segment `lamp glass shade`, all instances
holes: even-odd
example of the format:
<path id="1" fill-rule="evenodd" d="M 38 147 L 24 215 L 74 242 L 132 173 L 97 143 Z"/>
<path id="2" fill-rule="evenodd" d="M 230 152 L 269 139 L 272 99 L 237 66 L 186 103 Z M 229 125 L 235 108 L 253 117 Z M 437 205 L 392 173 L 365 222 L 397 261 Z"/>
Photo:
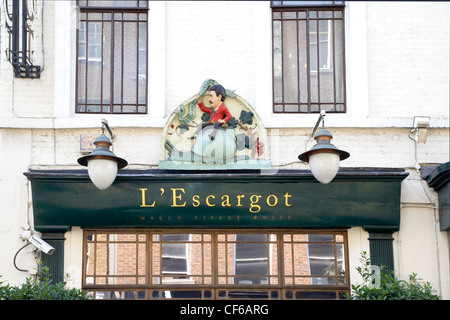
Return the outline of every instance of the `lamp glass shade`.
<path id="1" fill-rule="evenodd" d="M 109 159 L 90 159 L 87 166 L 88 168 L 88 173 L 90 178 L 92 182 L 98 189 L 103 190 L 107 189 L 114 181 L 116 177 L 118 170 L 118 164 L 116 161 Z"/>
<path id="2" fill-rule="evenodd" d="M 314 177 L 321 183 L 326 184 L 333 180 L 337 173 L 339 169 L 340 163 L 340 158 L 339 154 L 335 153 L 322 152 L 320 153 L 316 153 L 309 156 L 309 161 L 310 169 Z"/>

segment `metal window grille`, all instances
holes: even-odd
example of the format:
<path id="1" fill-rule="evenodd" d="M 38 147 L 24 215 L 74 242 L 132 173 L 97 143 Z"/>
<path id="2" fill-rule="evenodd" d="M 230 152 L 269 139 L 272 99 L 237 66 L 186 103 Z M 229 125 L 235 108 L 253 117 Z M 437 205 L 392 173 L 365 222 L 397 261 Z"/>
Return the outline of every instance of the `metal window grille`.
<path id="1" fill-rule="evenodd" d="M 148 14 L 147 1 L 79 1 L 80 15 L 77 37 L 77 66 L 76 113 L 107 113 L 130 114 L 147 114 L 147 65 L 148 39 L 147 32 Z"/>
<path id="2" fill-rule="evenodd" d="M 341 1 L 321 1 L 318 7 L 316 2 L 306 1 L 272 1 L 273 53 L 273 113 L 315 113 L 324 110 L 331 113 L 346 113 L 345 63 L 344 14 L 344 7 Z M 310 7 L 315 2 L 316 7 Z M 305 6 L 298 6 L 301 2 Z"/>

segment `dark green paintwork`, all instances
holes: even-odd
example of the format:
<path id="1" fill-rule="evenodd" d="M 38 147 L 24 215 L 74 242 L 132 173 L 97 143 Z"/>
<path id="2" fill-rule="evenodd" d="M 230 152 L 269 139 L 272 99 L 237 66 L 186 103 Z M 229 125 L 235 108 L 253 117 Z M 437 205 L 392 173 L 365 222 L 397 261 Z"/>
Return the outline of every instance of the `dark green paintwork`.
<path id="1" fill-rule="evenodd" d="M 436 168 L 428 175 L 427 180 L 429 186 L 434 188 L 438 192 L 439 210 L 440 231 L 450 230 L 450 187 L 449 183 L 450 179 L 450 162 L 445 162 L 447 163 L 442 164 Z"/>
<path id="2" fill-rule="evenodd" d="M 39 231 L 67 231 L 71 226 L 92 227 L 152 227 L 251 228 L 255 227 L 312 228 L 330 228 L 362 226 L 367 229 L 398 230 L 400 223 L 400 183 L 408 175 L 402 170 L 348 169 L 339 173 L 334 181 L 326 185 L 318 183 L 311 175 L 309 171 L 280 171 L 275 174 L 263 175 L 258 171 L 240 172 L 176 173 L 159 170 L 133 171 L 121 170 L 113 186 L 104 191 L 98 190 L 90 181 L 85 170 L 75 171 L 32 171 L 25 173 L 32 184 L 33 208 L 35 229 Z M 249 199 L 251 195 L 262 195 L 258 203 L 262 207 L 258 213 L 251 213 Z M 187 203 L 184 207 L 174 207 L 173 189 L 177 187 L 176 196 L 181 195 L 181 199 L 176 199 L 177 204 Z M 155 207 L 142 207 L 142 188 L 145 188 L 146 204 L 150 206 L 155 201 Z M 230 195 L 230 206 L 222 207 L 222 195 Z M 193 195 L 199 195 L 201 204 L 194 208 L 192 199 Z M 214 207 L 208 207 L 204 201 L 209 194 L 216 198 L 210 197 L 210 204 L 216 203 Z M 277 205 L 271 207 L 265 202 L 268 195 L 271 204 L 275 204 L 275 195 L 278 199 Z M 241 200 L 241 206 L 237 206 L 237 195 L 245 195 Z M 285 193 L 290 194 L 287 207 Z"/>

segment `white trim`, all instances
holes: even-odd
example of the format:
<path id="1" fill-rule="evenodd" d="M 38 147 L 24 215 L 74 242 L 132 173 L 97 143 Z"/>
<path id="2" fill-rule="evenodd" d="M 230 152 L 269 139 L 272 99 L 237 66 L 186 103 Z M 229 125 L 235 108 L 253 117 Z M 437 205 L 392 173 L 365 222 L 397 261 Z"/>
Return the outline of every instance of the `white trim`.
<path id="1" fill-rule="evenodd" d="M 262 120 L 265 126 L 270 125 L 272 114 L 272 98 L 273 94 L 272 83 L 272 23 L 270 2 L 267 1 L 263 2 L 255 2 L 255 41 L 255 104 L 254 108 Z"/>
<path id="2" fill-rule="evenodd" d="M 161 119 L 165 118 L 165 95 L 166 97 L 165 87 L 166 45 L 165 41 L 166 33 L 165 29 L 166 3 L 163 1 L 150 1 L 149 4 L 150 9 L 149 14 L 148 50 L 149 54 L 148 59 L 148 94 L 149 98 L 148 103 L 148 110 L 150 118 Z M 165 120 L 162 125 L 164 127 Z"/>
<path id="3" fill-rule="evenodd" d="M 350 116 L 358 118 L 363 117 L 369 117 L 368 77 L 367 60 L 367 38 L 366 15 L 366 2 L 351 1 L 346 3 L 345 32 L 346 30 L 346 79 L 347 101 L 347 112 Z"/>
<path id="4" fill-rule="evenodd" d="M 69 117 L 73 106 L 75 85 L 73 76 L 75 69 L 75 64 L 71 62 L 74 58 L 74 48 L 75 39 L 73 38 L 76 34 L 77 22 L 77 13 L 75 9 L 75 1 L 54 1 L 54 8 L 55 25 L 55 29 L 54 64 L 54 114 L 56 118 L 65 117 Z"/>

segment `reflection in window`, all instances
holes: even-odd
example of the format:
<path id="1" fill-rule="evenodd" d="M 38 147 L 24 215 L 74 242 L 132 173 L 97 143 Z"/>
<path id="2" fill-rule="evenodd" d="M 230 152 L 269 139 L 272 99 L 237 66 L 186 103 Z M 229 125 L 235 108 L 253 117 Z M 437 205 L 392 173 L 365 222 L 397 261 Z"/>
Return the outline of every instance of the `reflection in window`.
<path id="1" fill-rule="evenodd" d="M 157 233 L 152 235 L 152 284 L 212 284 L 212 269 L 211 246 L 211 234 L 161 234 Z"/>
<path id="2" fill-rule="evenodd" d="M 86 256 L 86 267 L 85 271 L 87 284 L 98 285 L 130 285 L 145 284 L 147 271 L 146 264 L 146 248 L 146 234 L 118 234 L 98 233 L 100 234 L 90 233 L 88 237 Z"/>
<path id="3" fill-rule="evenodd" d="M 218 265 L 219 263 L 218 280 L 218 284 L 258 285 L 274 284 L 278 283 L 278 274 L 276 236 L 275 234 L 247 234 L 242 233 L 238 234 L 218 234 Z"/>
<path id="4" fill-rule="evenodd" d="M 176 234 L 172 235 L 162 235 L 163 242 L 162 247 L 162 274 L 188 274 L 187 248 L 187 244 L 182 240 L 189 240 L 189 235 L 183 235 Z M 171 240 L 175 243 L 170 243 Z M 169 243 L 165 242 L 169 240 Z"/>
<path id="5" fill-rule="evenodd" d="M 195 232 L 184 231 L 174 232 L 150 230 L 124 231 L 85 230 L 85 240 L 83 289 L 90 291 L 98 299 L 342 299 L 349 290 L 349 281 L 346 272 L 346 233 L 342 231 L 287 231 L 271 230 L 264 232 L 232 231 L 222 230 Z"/>
<path id="6" fill-rule="evenodd" d="M 268 256 L 266 239 L 266 235 L 262 234 L 236 234 L 235 253 L 235 267 L 234 274 L 241 277 L 234 278 L 234 284 L 267 284 L 268 278 L 267 279 L 268 271 Z"/>
<path id="7" fill-rule="evenodd" d="M 283 237 L 285 276 L 284 280 L 286 284 L 305 285 L 346 285 L 344 250 L 344 238 L 342 234 L 332 235 L 334 234 L 285 234 Z"/>

